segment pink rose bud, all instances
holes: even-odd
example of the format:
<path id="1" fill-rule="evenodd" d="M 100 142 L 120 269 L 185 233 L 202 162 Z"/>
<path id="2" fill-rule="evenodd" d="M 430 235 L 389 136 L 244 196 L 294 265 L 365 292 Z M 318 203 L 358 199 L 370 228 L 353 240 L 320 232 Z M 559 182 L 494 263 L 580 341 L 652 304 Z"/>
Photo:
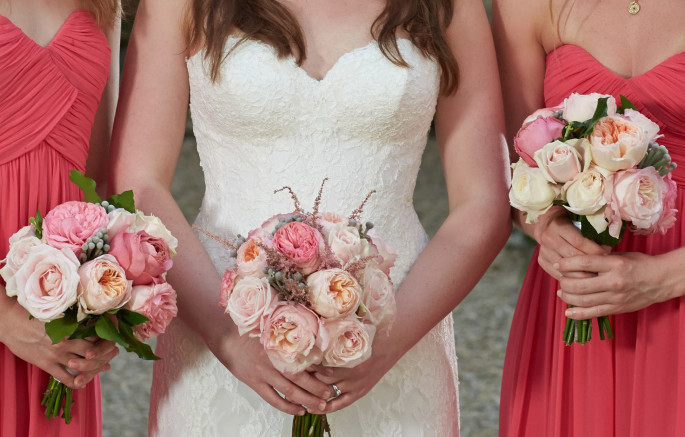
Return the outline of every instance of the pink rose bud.
<path id="1" fill-rule="evenodd" d="M 519 155 L 529 166 L 533 167 L 537 166 L 534 159 L 534 153 L 545 145 L 561 137 L 565 124 L 564 122 L 552 117 L 543 118 L 539 117 L 534 120 L 523 125 L 514 138 L 514 146 L 516 151 Z"/>
<path id="2" fill-rule="evenodd" d="M 165 332 L 166 328 L 177 314 L 177 295 L 171 285 L 165 282 L 161 284 L 134 286 L 131 293 L 131 298 L 126 306 L 127 309 L 137 312 L 147 317 L 149 321 L 133 327 L 133 330 L 137 337 L 142 340 L 155 337 Z"/>
<path id="3" fill-rule="evenodd" d="M 70 248 L 77 257 L 81 255 L 83 245 L 88 238 L 96 234 L 100 229 L 107 228 L 108 222 L 108 217 L 105 209 L 98 205 L 90 203 L 74 201 L 70 201 L 59 205 L 50 211 L 45 217 L 43 223 L 43 237 L 48 244 L 56 248 Z"/>
<path id="4" fill-rule="evenodd" d="M 305 275 L 312 273 L 319 267 L 320 262 L 319 253 L 323 245 L 323 238 L 320 233 L 307 224 L 294 221 L 282 226 L 275 234 L 273 238 L 273 247 L 289 259 L 295 262 L 298 269 Z"/>
<path id="5" fill-rule="evenodd" d="M 145 231 L 140 231 L 136 233 L 119 233 L 110 242 L 109 254 L 115 257 L 118 263 L 124 268 L 127 278 L 133 281 L 133 285 L 148 285 L 152 283 L 160 283 L 165 282 L 161 275 L 171 268 L 173 263 L 170 257 L 169 245 L 161 238 L 152 237 Z"/>

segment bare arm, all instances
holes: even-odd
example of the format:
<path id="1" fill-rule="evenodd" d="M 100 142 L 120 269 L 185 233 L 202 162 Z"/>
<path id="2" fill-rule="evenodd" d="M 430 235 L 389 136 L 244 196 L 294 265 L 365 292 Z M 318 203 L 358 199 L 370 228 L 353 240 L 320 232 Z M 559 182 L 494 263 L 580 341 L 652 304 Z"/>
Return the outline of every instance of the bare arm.
<path id="1" fill-rule="evenodd" d="M 443 95 L 439 98 L 435 122 L 449 197 L 449 215 L 434 237 L 418 258 L 397 294 L 397 316 L 389 336 L 378 335 L 374 341 L 372 359 L 353 369 L 322 369 L 319 377 L 327 382 L 336 383 L 344 395 L 331 402 L 330 412 L 345 407 L 367 393 L 393 364 L 461 302 L 475 285 L 506 241 L 511 229 L 506 193 L 508 184 L 508 157 L 503 133 L 504 123 L 495 55 L 484 9 L 480 0 L 458 2 L 448 34 L 449 42 L 459 64 L 461 76 L 458 91 L 453 95 Z"/>
<path id="2" fill-rule="evenodd" d="M 208 255 L 185 219 L 171 195 L 170 189 L 184 135 L 189 97 L 189 80 L 185 62 L 186 46 L 181 27 L 186 5 L 183 0 L 143 0 L 140 4 L 127 54 L 112 144 L 112 158 L 114 167 L 113 187 L 116 192 L 128 189 L 134 190 L 138 208 L 160 217 L 179 241 L 175 266 L 169 273 L 169 281 L 178 293 L 179 317 L 202 338 L 215 355 L 233 374 L 255 390 L 274 407 L 291 414 L 304 414 L 303 404 L 314 410 L 324 407 L 325 401 L 331 394 L 331 389 L 307 373 L 283 376 L 273 368 L 257 339 L 239 336 L 236 326 L 217 304 L 221 283 L 221 279 Z M 288 400 L 283 399 L 274 389 L 285 395 Z"/>

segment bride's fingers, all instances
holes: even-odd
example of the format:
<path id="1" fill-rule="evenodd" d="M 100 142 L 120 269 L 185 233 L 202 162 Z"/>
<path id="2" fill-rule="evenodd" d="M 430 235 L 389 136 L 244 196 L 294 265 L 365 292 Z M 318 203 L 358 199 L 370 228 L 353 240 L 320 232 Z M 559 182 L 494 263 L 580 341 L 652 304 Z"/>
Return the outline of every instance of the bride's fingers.
<path id="1" fill-rule="evenodd" d="M 291 403 L 304 406 L 309 411 L 316 414 L 323 411 L 326 407 L 326 401 L 304 390 L 280 374 L 279 373 L 280 378 L 276 378 L 272 383 L 273 388 L 282 394 Z"/>
<path id="2" fill-rule="evenodd" d="M 301 416 L 305 414 L 306 410 L 301 405 L 295 404 L 285 399 L 272 387 L 267 384 L 261 384 L 255 390 L 265 401 L 275 408 L 281 411 L 291 415 Z"/>
<path id="3" fill-rule="evenodd" d="M 359 398 L 351 393 L 342 393 L 340 396 L 328 402 L 325 411 L 326 414 L 332 413 L 336 411 L 340 410 L 350 405 Z"/>
<path id="4" fill-rule="evenodd" d="M 319 380 L 314 376 L 307 372 L 301 372 L 294 374 L 284 374 L 282 375 L 292 382 L 306 391 L 317 396 L 323 400 L 327 400 L 333 396 L 333 390 L 328 384 Z"/>

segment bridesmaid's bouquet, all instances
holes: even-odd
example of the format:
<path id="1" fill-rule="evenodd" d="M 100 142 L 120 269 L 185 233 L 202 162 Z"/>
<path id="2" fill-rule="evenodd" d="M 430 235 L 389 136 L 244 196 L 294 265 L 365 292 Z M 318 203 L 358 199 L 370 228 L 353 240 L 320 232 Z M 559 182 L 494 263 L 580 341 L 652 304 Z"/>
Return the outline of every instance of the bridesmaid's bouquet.
<path id="1" fill-rule="evenodd" d="M 373 339 L 377 330 L 389 329 L 395 314 L 394 286 L 388 276 L 397 256 L 383 243 L 370 222 L 362 225 L 359 219 L 370 193 L 361 205 L 346 218 L 336 213 L 319 211 L 323 183 L 312 212 L 303 211 L 296 196 L 288 186 L 274 192 L 289 190 L 295 203 L 295 212 L 271 217 L 246 237 L 240 237 L 234 242 L 228 242 L 201 230 L 227 247 L 236 263 L 224 273 L 219 302 L 238 327 L 240 334 L 259 338 L 275 368 L 284 373 L 296 373 L 318 364 L 334 367 L 353 367 L 370 358 Z M 293 419 L 292 437 L 321 436 L 330 432 L 326 416 L 306 413 Z"/>
<path id="2" fill-rule="evenodd" d="M 676 185 L 669 174 L 676 166 L 671 160 L 666 148 L 657 144 L 659 126 L 637 110 L 631 102 L 622 95 L 620 107 L 612 96 L 597 94 L 582 95 L 573 93 L 560 107 L 540 109 L 527 118 L 514 139 L 514 146 L 520 158 L 513 166 L 512 186 L 509 195 L 511 205 L 525 213 L 527 223 L 534 222 L 554 205 L 563 205 L 584 237 L 603 245 L 616 246 L 621 240 L 626 228 L 636 234 L 665 233 L 675 222 Z M 585 343 L 591 339 L 592 320 L 575 321 L 568 318 L 562 339 L 569 345 L 573 342 Z M 601 339 L 614 337 L 608 317 L 598 317 L 599 334 Z"/>
<path id="3" fill-rule="evenodd" d="M 70 201 L 59 205 L 42 217 L 39 211 L 29 224 L 10 237 L 10 248 L 0 273 L 6 284 L 7 295 L 15 298 L 35 318 L 45 323 L 45 331 L 55 345 L 64 339 L 81 339 L 97 337 L 115 342 L 146 361 L 159 359 L 143 340 L 159 335 L 177 314 L 176 293 L 164 278 L 172 265 L 171 259 L 178 242 L 157 217 L 144 215 L 135 209 L 132 191 L 128 191 L 103 201 L 95 192 L 95 182 L 77 171 L 71 171 L 71 180 L 81 188 L 85 198 L 84 202 Z M 61 415 L 67 424 L 71 421 L 72 390 L 52 376 L 42 401 L 49 419 Z"/>

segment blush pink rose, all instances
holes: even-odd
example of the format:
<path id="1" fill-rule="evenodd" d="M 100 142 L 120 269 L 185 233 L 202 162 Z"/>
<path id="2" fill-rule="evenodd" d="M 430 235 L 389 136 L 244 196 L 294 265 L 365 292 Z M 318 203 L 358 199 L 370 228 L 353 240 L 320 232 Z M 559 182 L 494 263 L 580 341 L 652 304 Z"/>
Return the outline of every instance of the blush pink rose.
<path id="1" fill-rule="evenodd" d="M 289 259 L 295 262 L 298 269 L 305 275 L 312 273 L 319 267 L 320 263 L 319 254 L 323 244 L 323 238 L 320 233 L 308 225 L 300 222 L 290 222 L 279 229 L 275 234 L 273 238 L 273 247 Z"/>
<path id="2" fill-rule="evenodd" d="M 14 278 L 18 303 L 28 311 L 32 316 L 41 321 L 47 322 L 60 318 L 69 307 L 76 303 L 79 280 L 78 268 L 80 264 L 73 251 L 67 248 L 58 249 L 45 244 L 41 244 L 31 247 L 20 268 L 16 271 Z"/>
<path id="3" fill-rule="evenodd" d="M 81 248 L 88 238 L 97 233 L 100 229 L 107 228 L 108 222 L 108 217 L 105 209 L 98 205 L 90 203 L 74 201 L 70 201 L 59 205 L 51 210 L 44 218 L 42 230 L 44 239 L 49 245 L 59 249 L 68 248 L 72 250 L 77 257 L 82 253 Z"/>
<path id="4" fill-rule="evenodd" d="M 338 224 L 348 222 L 345 218 L 336 213 L 328 212 L 323 212 L 316 217 L 317 223 L 321 226 L 324 238 L 327 239 L 330 232 L 332 228 Z"/>
<path id="5" fill-rule="evenodd" d="M 11 297 L 16 296 L 18 291 L 15 278 L 14 277 L 16 273 L 26 261 L 29 255 L 31 248 L 43 244 L 35 235 L 35 232 L 32 227 L 28 226 L 15 233 L 10 239 L 10 247 L 5 260 L 0 261 L 6 263 L 0 270 L 0 276 L 5 280 L 5 290 L 7 295 Z"/>
<path id="6" fill-rule="evenodd" d="M 371 242 L 378 252 L 379 254 L 377 260 L 379 264 L 379 268 L 385 273 L 389 275 L 390 270 L 394 265 L 398 256 L 385 242 L 378 233 L 375 228 L 373 228 L 367 232 L 367 236 L 371 239 Z"/>
<path id="7" fill-rule="evenodd" d="M 631 222 L 632 226 L 639 229 L 651 229 L 660 221 L 664 208 L 664 194 L 670 190 L 669 186 L 652 166 L 641 169 L 630 169 L 616 173 L 614 179 L 614 198 L 617 205 L 617 210 L 623 220 Z"/>
<path id="8" fill-rule="evenodd" d="M 112 255 L 103 255 L 93 260 L 85 263 L 79 268 L 78 273 L 80 278 L 79 291 L 79 312 L 87 314 L 101 314 L 123 306 L 130 300 L 132 284 L 127 278 L 123 269 Z"/>
<path id="9" fill-rule="evenodd" d="M 539 117 L 534 120 L 524 124 L 517 133 L 514 139 L 514 146 L 516 151 L 523 160 L 531 167 L 536 167 L 537 165 L 534 159 L 534 153 L 545 145 L 561 137 L 563 128 L 565 127 L 565 123 L 553 117 Z"/>
<path id="10" fill-rule="evenodd" d="M 273 234 L 276 228 L 279 223 L 280 219 L 285 218 L 292 217 L 295 213 L 291 213 L 287 214 L 279 214 L 272 217 L 267 220 L 258 228 L 251 231 L 248 235 L 247 240 L 253 239 L 254 240 L 261 243 L 267 247 L 272 247 Z"/>
<path id="11" fill-rule="evenodd" d="M 133 281 L 133 285 L 148 285 L 152 283 L 160 283 L 164 282 L 162 275 L 172 267 L 172 263 L 169 246 L 162 238 L 153 237 L 145 231 L 140 231 L 136 233 L 119 233 L 110 242 L 109 254 L 115 257 L 118 263 L 124 268 L 127 278 Z"/>
<path id="12" fill-rule="evenodd" d="M 123 232 L 135 232 L 135 226 L 137 215 L 129 212 L 122 208 L 118 208 L 108 213 L 108 220 L 107 233 L 110 239 L 116 235 Z"/>
<path id="13" fill-rule="evenodd" d="M 583 161 L 581 153 L 574 147 L 578 140 L 569 140 L 569 142 L 555 141 L 546 145 L 541 149 L 536 152 L 534 157 L 538 166 L 543 172 L 549 181 L 553 183 L 565 183 L 573 179 L 577 174 L 583 170 Z"/>
<path id="14" fill-rule="evenodd" d="M 649 141 L 640 127 L 618 116 L 601 118 L 595 126 L 592 133 L 588 138 L 590 142 L 593 161 L 599 166 L 611 171 L 630 169 L 639 163 L 644 157 L 648 148 Z"/>
<path id="15" fill-rule="evenodd" d="M 641 113 L 633 109 L 627 108 L 623 114 L 623 118 L 624 118 L 642 129 L 644 136 L 648 142 L 656 139 L 662 135 L 658 135 L 659 130 L 659 126 L 647 117 Z"/>
<path id="16" fill-rule="evenodd" d="M 219 306 L 226 308 L 229 298 L 234 286 L 237 275 L 235 271 L 230 269 L 227 269 L 224 274 L 222 279 L 222 283 L 221 290 L 219 298 Z"/>
<path id="17" fill-rule="evenodd" d="M 322 350 L 326 348 L 329 342 L 327 332 L 314 312 L 302 305 L 291 302 L 278 302 L 267 319 L 262 330 L 260 341 L 263 345 L 268 356 L 276 369 L 285 373 L 295 373 L 305 370 L 311 365 L 320 363 L 322 358 Z"/>
<path id="18" fill-rule="evenodd" d="M 395 290 L 389 277 L 381 270 L 369 264 L 360 274 L 359 281 L 363 291 L 362 300 L 364 306 L 359 313 L 363 321 L 368 322 L 375 326 L 383 325 L 389 327 L 393 322 L 396 311 Z"/>
<path id="19" fill-rule="evenodd" d="M 328 237 L 328 243 L 331 250 L 338 260 L 344 265 L 350 262 L 366 257 L 374 257 L 378 255 L 377 248 L 366 239 L 361 236 L 358 228 L 353 226 L 348 226 L 343 223 L 339 223 L 331 228 Z"/>
<path id="20" fill-rule="evenodd" d="M 307 281 L 307 285 L 309 292 L 309 301 L 312 308 L 316 313 L 325 318 L 329 319 L 333 319 L 345 317 L 355 312 L 359 306 L 361 299 L 361 288 L 358 282 L 351 274 L 344 270 L 340 269 L 329 269 L 315 272 L 308 276 Z"/>
<path id="21" fill-rule="evenodd" d="M 633 233 L 638 234 L 653 234 L 657 233 L 664 234 L 676 223 L 676 215 L 678 211 L 675 207 L 678 189 L 676 182 L 672 180 L 670 172 L 664 179 L 665 187 L 662 200 L 663 204 L 662 213 L 657 222 L 649 228 L 643 229 L 633 228 Z"/>
<path id="22" fill-rule="evenodd" d="M 346 318 L 342 319 L 324 322 L 327 331 L 330 338 L 329 344 L 323 353 L 323 360 L 322 365 L 330 367 L 339 367 L 352 368 L 366 361 L 371 355 L 372 348 L 371 347 L 376 329 L 374 326 L 362 323 L 354 318 Z"/>
<path id="23" fill-rule="evenodd" d="M 546 108 L 542 108 L 537 110 L 526 118 L 523 123 L 524 124 L 531 122 L 535 120 L 540 117 L 545 118 L 554 118 L 554 114 L 563 109 L 562 105 L 554 107 Z"/>
<path id="24" fill-rule="evenodd" d="M 147 285 L 133 286 L 131 292 L 131 298 L 124 308 L 140 313 L 149 319 L 149 321 L 133 327 L 133 330 L 137 338 L 143 340 L 155 337 L 165 332 L 166 328 L 177 314 L 177 294 L 170 284 L 166 283 Z"/>
<path id="25" fill-rule="evenodd" d="M 240 336 L 248 333 L 252 336 L 258 337 L 262 326 L 266 317 L 271 313 L 273 305 L 277 302 L 277 294 L 271 287 L 267 279 L 263 278 L 247 277 L 237 281 L 230 294 L 227 302 L 226 311 L 230 316 L 238 328 Z"/>
<path id="26" fill-rule="evenodd" d="M 259 278 L 267 275 L 262 271 L 267 265 L 267 255 L 265 251 L 255 243 L 255 239 L 250 239 L 243 243 L 237 251 L 236 264 L 236 271 L 239 277 L 255 277 Z"/>

